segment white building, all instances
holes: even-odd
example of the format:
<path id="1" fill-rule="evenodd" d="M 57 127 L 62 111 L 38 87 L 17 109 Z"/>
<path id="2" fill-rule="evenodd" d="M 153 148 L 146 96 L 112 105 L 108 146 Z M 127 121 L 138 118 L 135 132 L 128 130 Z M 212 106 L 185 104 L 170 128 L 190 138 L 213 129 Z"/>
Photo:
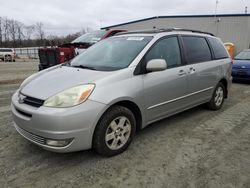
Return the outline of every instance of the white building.
<path id="1" fill-rule="evenodd" d="M 216 36 L 220 37 L 224 42 L 231 42 L 235 44 L 236 49 L 236 53 L 244 49 L 250 48 L 250 14 L 221 14 L 216 16 L 214 15 L 192 15 L 170 16 L 164 16 L 152 17 L 144 19 L 129 22 L 116 25 L 108 26 L 101 29 L 117 29 L 136 30 L 158 28 L 182 28 L 198 30 L 204 31 L 212 33 Z"/>

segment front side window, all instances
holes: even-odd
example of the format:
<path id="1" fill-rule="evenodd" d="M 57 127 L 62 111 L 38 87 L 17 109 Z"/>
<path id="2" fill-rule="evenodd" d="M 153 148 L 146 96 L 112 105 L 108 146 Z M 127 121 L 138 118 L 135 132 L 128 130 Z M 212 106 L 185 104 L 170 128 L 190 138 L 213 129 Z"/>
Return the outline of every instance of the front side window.
<path id="1" fill-rule="evenodd" d="M 210 50 L 205 38 L 201 37 L 188 36 L 184 36 L 182 37 L 183 41 L 185 50 L 188 63 L 189 64 L 202 62 L 209 61 L 212 59 Z"/>
<path id="2" fill-rule="evenodd" d="M 181 55 L 177 37 L 169 37 L 161 40 L 154 45 L 146 55 L 145 57 L 145 61 L 147 62 L 153 59 L 164 59 L 167 63 L 168 68 L 170 68 L 175 67 L 181 65 Z"/>
<path id="3" fill-rule="evenodd" d="M 109 71 L 122 69 L 128 67 L 136 57 L 144 48 L 152 38 L 148 36 L 144 37 L 140 36 L 121 36 L 119 37 L 109 38 L 102 41 L 94 45 L 72 60 L 71 65 L 72 66 L 89 68 L 102 71 Z"/>

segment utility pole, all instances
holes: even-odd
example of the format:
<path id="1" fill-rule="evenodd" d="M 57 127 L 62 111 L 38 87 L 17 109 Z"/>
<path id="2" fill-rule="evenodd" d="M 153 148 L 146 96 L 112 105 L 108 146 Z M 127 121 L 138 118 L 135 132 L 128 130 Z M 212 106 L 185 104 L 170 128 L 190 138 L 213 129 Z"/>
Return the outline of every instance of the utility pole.
<path id="1" fill-rule="evenodd" d="M 217 13 L 218 5 L 219 2 L 220 1 L 216 0 L 215 13 L 215 19 L 217 17 Z"/>
<path id="2" fill-rule="evenodd" d="M 220 1 L 216 0 L 215 13 L 214 17 L 215 17 L 216 31 L 216 37 L 218 34 L 219 23 L 220 19 L 217 18 L 217 11 L 219 2 Z"/>

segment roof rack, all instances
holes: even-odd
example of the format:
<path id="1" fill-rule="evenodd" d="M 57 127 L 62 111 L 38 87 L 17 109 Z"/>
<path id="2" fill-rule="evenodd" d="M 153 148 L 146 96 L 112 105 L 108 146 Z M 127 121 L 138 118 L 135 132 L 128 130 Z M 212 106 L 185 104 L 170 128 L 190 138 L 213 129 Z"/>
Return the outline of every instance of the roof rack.
<path id="1" fill-rule="evenodd" d="M 195 33 L 207 34 L 208 35 L 215 36 L 212 33 L 200 31 L 198 30 L 187 29 L 179 28 L 165 28 L 167 29 L 163 28 L 159 29 L 155 28 L 156 29 L 146 30 L 138 30 L 123 32 L 117 33 L 116 35 L 130 34 L 143 33 L 147 34 L 154 33 L 168 32 L 177 31 L 185 31 Z"/>

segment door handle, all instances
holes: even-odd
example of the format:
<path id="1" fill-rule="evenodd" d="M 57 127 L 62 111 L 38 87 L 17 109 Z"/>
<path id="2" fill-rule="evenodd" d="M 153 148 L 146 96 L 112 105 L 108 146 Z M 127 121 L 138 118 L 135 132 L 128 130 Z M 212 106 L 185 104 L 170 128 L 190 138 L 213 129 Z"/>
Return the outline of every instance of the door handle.
<path id="1" fill-rule="evenodd" d="M 179 72 L 179 76 L 186 75 L 186 72 L 184 70 L 180 70 Z"/>
<path id="2" fill-rule="evenodd" d="M 193 74 L 195 71 L 196 70 L 192 67 L 191 66 L 188 73 L 191 74 Z"/>

